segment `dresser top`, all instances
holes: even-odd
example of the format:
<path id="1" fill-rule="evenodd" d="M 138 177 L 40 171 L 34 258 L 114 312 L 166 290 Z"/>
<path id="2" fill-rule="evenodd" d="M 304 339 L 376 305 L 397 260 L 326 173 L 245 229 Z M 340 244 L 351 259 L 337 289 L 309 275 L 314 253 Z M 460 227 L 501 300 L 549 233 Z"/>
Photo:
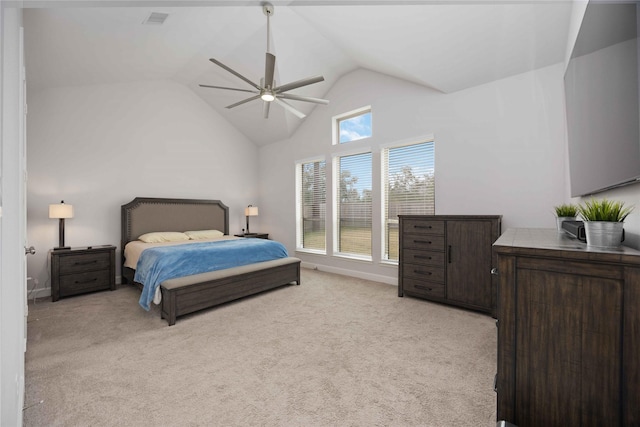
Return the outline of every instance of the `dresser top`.
<path id="1" fill-rule="evenodd" d="M 398 215 L 399 218 L 409 219 L 430 220 L 501 220 L 502 215 Z"/>
<path id="2" fill-rule="evenodd" d="M 560 233 L 555 229 L 527 228 L 513 228 L 507 230 L 493 245 L 495 252 L 504 254 L 547 255 L 552 251 L 554 257 L 559 256 L 558 252 L 562 252 L 562 256 L 571 259 L 592 261 L 623 262 L 636 264 L 640 263 L 640 251 L 628 247 L 622 246 L 616 249 L 605 249 L 589 247 L 586 243 L 580 241 L 564 233 Z"/>

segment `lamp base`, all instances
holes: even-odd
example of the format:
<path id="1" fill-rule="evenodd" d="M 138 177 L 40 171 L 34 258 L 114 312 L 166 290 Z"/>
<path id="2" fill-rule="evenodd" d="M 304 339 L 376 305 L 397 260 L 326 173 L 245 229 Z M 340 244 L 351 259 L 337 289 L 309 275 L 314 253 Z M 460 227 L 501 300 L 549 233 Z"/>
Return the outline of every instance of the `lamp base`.
<path id="1" fill-rule="evenodd" d="M 70 247 L 64 246 L 66 247 L 57 247 L 53 248 L 54 251 L 63 250 L 68 250 L 72 248 Z"/>

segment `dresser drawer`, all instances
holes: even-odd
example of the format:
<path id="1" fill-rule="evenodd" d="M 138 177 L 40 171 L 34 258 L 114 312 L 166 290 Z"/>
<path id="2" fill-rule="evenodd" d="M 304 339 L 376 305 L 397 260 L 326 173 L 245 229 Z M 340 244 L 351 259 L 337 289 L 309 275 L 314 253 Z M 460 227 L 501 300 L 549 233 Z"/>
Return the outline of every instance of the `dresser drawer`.
<path id="1" fill-rule="evenodd" d="M 411 278 L 421 280 L 426 280 L 440 283 L 444 283 L 445 273 L 444 266 L 432 266 L 415 264 L 411 264 L 405 263 L 403 266 L 403 279 L 407 278 Z"/>
<path id="2" fill-rule="evenodd" d="M 445 239 L 444 235 L 426 235 L 412 234 L 408 234 L 403 236 L 402 242 L 403 246 L 403 249 L 417 249 L 421 250 L 444 251 L 445 243 Z"/>
<path id="3" fill-rule="evenodd" d="M 445 285 L 442 283 L 436 283 L 427 281 L 423 281 L 411 279 L 403 279 L 403 287 L 405 291 L 427 297 L 445 298 Z"/>
<path id="4" fill-rule="evenodd" d="M 440 220 L 421 220 L 407 219 L 403 221 L 403 227 L 402 232 L 406 234 L 407 233 L 418 234 L 436 234 L 445 235 L 445 222 Z"/>
<path id="5" fill-rule="evenodd" d="M 428 251 L 411 249 L 407 249 L 403 251 L 403 261 L 406 263 L 423 265 L 440 266 L 444 266 L 445 262 L 445 257 L 444 252 L 440 252 Z"/>
<path id="6" fill-rule="evenodd" d="M 61 276 L 60 281 L 60 296 L 67 296 L 85 292 L 110 289 L 111 283 L 111 273 L 109 269 L 106 270 L 92 271 Z"/>
<path id="7" fill-rule="evenodd" d="M 106 251 L 103 252 L 91 253 L 63 256 L 60 257 L 60 274 L 62 275 L 95 270 L 109 270 L 110 266 L 110 252 Z"/>

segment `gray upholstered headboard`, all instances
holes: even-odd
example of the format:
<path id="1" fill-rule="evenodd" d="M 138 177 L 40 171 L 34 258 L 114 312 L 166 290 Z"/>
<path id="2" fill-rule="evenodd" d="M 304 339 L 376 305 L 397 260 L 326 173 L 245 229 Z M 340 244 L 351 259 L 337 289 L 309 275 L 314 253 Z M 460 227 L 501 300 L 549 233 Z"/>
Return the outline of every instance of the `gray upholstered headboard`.
<path id="1" fill-rule="evenodd" d="M 150 232 L 216 229 L 229 234 L 229 218 L 228 207 L 218 200 L 159 198 L 152 198 L 138 197 L 121 207 L 121 249 L 123 250 L 127 243 L 138 238 L 142 234 Z"/>

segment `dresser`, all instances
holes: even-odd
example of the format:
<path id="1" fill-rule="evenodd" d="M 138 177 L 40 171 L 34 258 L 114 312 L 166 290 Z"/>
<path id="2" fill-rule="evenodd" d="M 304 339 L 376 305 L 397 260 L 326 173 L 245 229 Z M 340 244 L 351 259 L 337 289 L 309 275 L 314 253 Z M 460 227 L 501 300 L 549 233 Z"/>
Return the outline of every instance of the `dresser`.
<path id="1" fill-rule="evenodd" d="M 496 282 L 490 271 L 496 265 L 492 247 L 493 242 L 499 237 L 501 229 L 501 216 L 473 215 L 399 215 L 399 264 L 398 293 L 400 297 L 406 295 L 458 306 L 488 313 L 495 314 L 496 292 Z"/>
<path id="2" fill-rule="evenodd" d="M 54 302 L 60 298 L 84 293 L 110 289 L 115 291 L 115 246 L 106 245 L 102 246 L 84 247 L 50 251 L 51 261 L 51 295 Z"/>
<path id="3" fill-rule="evenodd" d="M 497 418 L 523 427 L 534 426 L 640 426 L 640 251 L 622 247 L 618 250 L 596 250 L 553 229 L 510 229 L 493 246 L 497 254 L 498 300 L 497 318 L 498 334 L 498 353 L 496 382 L 497 402 Z"/>

